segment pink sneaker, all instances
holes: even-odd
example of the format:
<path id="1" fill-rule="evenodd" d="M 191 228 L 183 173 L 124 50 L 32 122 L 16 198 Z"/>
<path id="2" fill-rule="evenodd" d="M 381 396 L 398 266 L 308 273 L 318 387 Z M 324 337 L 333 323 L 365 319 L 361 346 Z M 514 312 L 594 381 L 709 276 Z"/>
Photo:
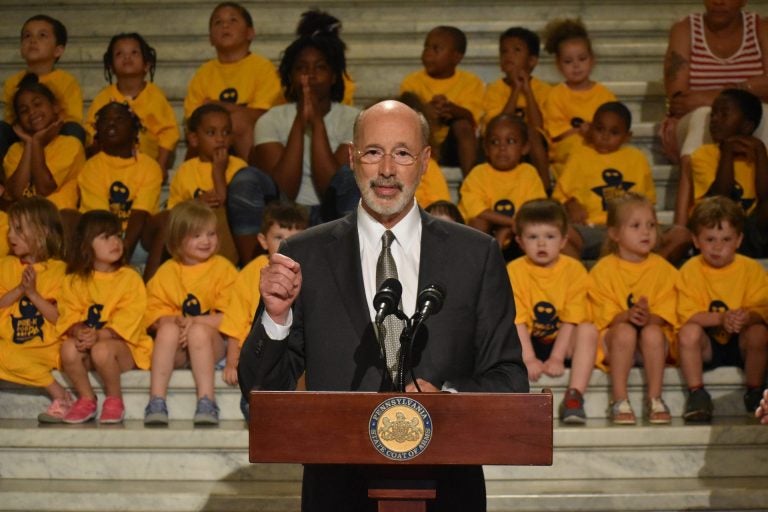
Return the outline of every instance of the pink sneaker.
<path id="1" fill-rule="evenodd" d="M 91 399 L 85 398 L 79 398 L 74 404 L 68 413 L 63 417 L 63 422 L 70 424 L 77 424 L 89 421 L 95 418 L 97 410 L 97 401 L 95 398 Z"/>
<path id="2" fill-rule="evenodd" d="M 74 402 L 71 396 L 68 395 L 65 399 L 54 399 L 46 410 L 38 415 L 38 421 L 41 423 L 61 423 L 72 407 Z"/>
<path id="3" fill-rule="evenodd" d="M 108 424 L 121 423 L 124 418 L 125 410 L 123 402 L 121 398 L 111 396 L 107 396 L 103 404 L 101 414 L 99 418 L 100 423 Z"/>

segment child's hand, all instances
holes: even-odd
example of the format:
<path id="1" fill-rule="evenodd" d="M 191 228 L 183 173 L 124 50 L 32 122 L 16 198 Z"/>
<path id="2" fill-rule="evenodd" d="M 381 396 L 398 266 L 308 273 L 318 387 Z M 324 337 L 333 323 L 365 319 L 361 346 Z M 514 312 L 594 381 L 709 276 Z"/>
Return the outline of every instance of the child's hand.
<path id="1" fill-rule="evenodd" d="M 18 136 L 20 140 L 26 144 L 30 143 L 32 139 L 32 135 L 28 133 L 17 123 L 12 126 L 13 132 Z"/>
<path id="2" fill-rule="evenodd" d="M 765 147 L 760 139 L 752 136 L 734 135 L 724 140 L 721 144 L 721 151 L 725 152 L 728 151 L 735 156 L 740 156 L 747 160 L 747 161 L 754 162 L 758 159 L 759 152 L 765 151 Z"/>
<path id="3" fill-rule="evenodd" d="M 563 375 L 565 370 L 564 362 L 561 360 L 554 360 L 553 358 L 549 358 L 544 364 L 543 372 L 547 375 L 551 377 L 557 377 Z"/>
<path id="4" fill-rule="evenodd" d="M 229 157 L 228 148 L 224 147 L 218 147 L 220 148 L 215 148 L 211 157 L 212 167 L 212 172 L 216 173 L 217 172 L 224 174 L 227 168 L 229 161 Z"/>
<path id="5" fill-rule="evenodd" d="M 91 349 L 98 339 L 98 333 L 96 329 L 86 326 L 84 324 L 75 329 L 75 343 L 76 349 L 80 352 L 85 352 Z"/>
<path id="6" fill-rule="evenodd" d="M 544 363 L 536 358 L 529 360 L 524 362 L 527 369 L 528 375 L 529 380 L 534 381 L 538 381 L 540 377 L 544 370 Z"/>
<path id="7" fill-rule="evenodd" d="M 513 240 L 515 235 L 514 231 L 511 227 L 507 226 L 498 226 L 494 229 L 493 234 L 497 242 L 502 249 L 507 247 Z"/>
<path id="8" fill-rule="evenodd" d="M 236 386 L 238 383 L 237 367 L 237 363 L 231 364 L 228 361 L 223 370 L 222 377 L 225 383 L 231 386 Z"/>
<path id="9" fill-rule="evenodd" d="M 520 89 L 521 91 L 526 92 L 530 90 L 530 74 L 524 69 L 516 69 L 514 74 L 511 78 L 516 87 Z"/>
<path id="10" fill-rule="evenodd" d="M 578 132 L 581 136 L 585 138 L 587 137 L 590 130 L 591 124 L 591 122 L 589 122 L 583 121 L 578 127 Z"/>
<path id="11" fill-rule="evenodd" d="M 451 116 L 451 104 L 445 95 L 435 95 L 430 102 L 430 104 L 433 108 L 437 117 L 441 122 L 445 123 L 450 120 Z"/>
<path id="12" fill-rule="evenodd" d="M 317 103 L 317 99 L 309 84 L 309 77 L 306 75 L 301 75 L 300 80 L 302 91 L 300 99 L 300 104 L 303 121 L 307 124 L 312 124 L 316 119 L 317 114 L 319 110 Z"/>
<path id="13" fill-rule="evenodd" d="M 646 297 L 641 297 L 629 310 L 629 321 L 638 327 L 643 327 L 648 324 L 650 317 L 650 311 Z"/>
<path id="14" fill-rule="evenodd" d="M 22 277 L 21 286 L 24 293 L 28 297 L 36 293 L 36 272 L 32 264 L 25 267 L 22 273 Z"/>
<path id="15" fill-rule="evenodd" d="M 571 198 L 566 201 L 564 205 L 569 221 L 573 224 L 585 225 L 587 222 L 588 216 L 586 208 L 575 198 Z"/>
<path id="16" fill-rule="evenodd" d="M 55 138 L 59 135 L 61 128 L 64 123 L 62 119 L 58 119 L 47 127 L 39 131 L 32 135 L 32 140 L 38 142 L 41 146 L 45 146 L 51 142 Z"/>
<path id="17" fill-rule="evenodd" d="M 209 190 L 199 194 L 196 199 L 202 202 L 212 208 L 216 208 L 221 206 L 223 202 L 220 197 L 215 190 Z"/>
<path id="18" fill-rule="evenodd" d="M 186 349 L 188 341 L 188 331 L 191 326 L 193 322 L 192 318 L 180 316 L 176 318 L 176 323 L 180 330 L 179 337 L 179 346 Z"/>
<path id="19" fill-rule="evenodd" d="M 739 334 L 744 327 L 749 319 L 749 315 L 748 311 L 740 307 L 739 309 L 731 310 L 725 312 L 723 320 L 723 326 L 726 332 L 733 334 Z"/>

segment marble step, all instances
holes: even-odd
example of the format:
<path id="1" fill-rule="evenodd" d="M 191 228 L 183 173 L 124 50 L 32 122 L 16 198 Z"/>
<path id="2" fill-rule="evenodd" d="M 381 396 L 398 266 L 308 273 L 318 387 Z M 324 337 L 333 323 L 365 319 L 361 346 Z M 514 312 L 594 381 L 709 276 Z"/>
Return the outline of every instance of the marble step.
<path id="1" fill-rule="evenodd" d="M 739 369 L 732 367 L 723 367 L 704 373 L 704 381 L 715 402 L 715 415 L 719 417 L 746 417 L 743 401 L 743 376 Z M 5 383 L 0 387 L 0 419 L 35 419 L 38 413 L 45 409 L 49 402 L 48 398 L 36 390 Z M 194 382 L 190 370 L 175 370 L 172 376 L 168 399 L 169 412 L 171 420 L 188 420 L 192 418 L 196 402 Z M 136 370 L 123 374 L 122 381 L 127 420 L 142 419 L 148 396 L 150 373 Z M 599 370 L 593 370 L 590 386 L 585 396 L 587 417 L 597 419 L 606 417 L 610 394 L 610 377 Z M 216 398 L 221 410 L 221 418 L 225 420 L 241 420 L 239 389 L 227 386 L 221 379 L 221 372 L 216 373 Z M 680 417 L 683 411 L 685 398 L 683 381 L 677 368 L 666 368 L 665 373 L 664 398 L 671 410 L 673 417 Z M 542 377 L 538 382 L 531 383 L 531 389 L 535 391 L 545 388 L 553 389 L 555 407 L 559 404 L 568 384 L 568 372 L 559 378 Z M 639 416 L 642 412 L 643 396 L 643 377 L 639 368 L 631 371 L 629 382 L 630 400 Z M 100 396 L 102 392 L 98 381 L 92 376 L 91 380 Z M 56 377 L 65 383 L 57 371 Z"/>
<path id="2" fill-rule="evenodd" d="M 32 510 L 43 512 L 66 511 L 158 511 L 279 512 L 298 512 L 300 507 L 300 484 L 296 482 L 178 482 L 174 481 L 144 482 L 139 488 L 131 481 L 61 481 L 39 480 L 1 480 L 0 485 L 0 511 Z M 625 511 L 734 510 L 763 510 L 768 498 L 766 478 L 716 478 L 620 480 L 605 482 L 585 480 L 569 480 L 550 482 L 531 480 L 487 482 L 488 510 L 495 512 L 530 512 L 548 510 L 571 511 Z"/>
<path id="3" fill-rule="evenodd" d="M 143 481 L 297 481 L 300 477 L 300 466 L 283 464 L 249 464 L 247 455 L 248 434 L 243 421 L 227 421 L 215 429 L 192 428 L 191 421 L 173 421 L 168 429 L 145 428 L 140 421 L 131 420 L 120 426 L 78 425 L 63 425 L 41 428 L 32 420 L 0 420 L 0 481 L 21 479 Z M 553 466 L 486 466 L 486 480 L 500 483 L 521 479 L 549 481 L 586 479 L 604 482 L 619 479 L 724 478 L 768 478 L 768 428 L 745 418 L 719 418 L 711 425 L 684 425 L 679 419 L 666 426 L 642 424 L 633 427 L 615 426 L 604 420 L 590 420 L 586 426 L 555 426 Z"/>

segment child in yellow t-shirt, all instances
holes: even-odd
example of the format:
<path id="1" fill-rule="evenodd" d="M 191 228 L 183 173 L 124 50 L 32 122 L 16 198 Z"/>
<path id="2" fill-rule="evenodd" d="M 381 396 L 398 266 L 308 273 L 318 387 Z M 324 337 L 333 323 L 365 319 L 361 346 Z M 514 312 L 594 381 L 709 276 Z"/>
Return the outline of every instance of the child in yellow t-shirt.
<path id="1" fill-rule="evenodd" d="M 144 231 L 149 229 L 148 219 L 158 211 L 162 177 L 162 172 L 157 162 L 148 156 L 135 150 L 141 124 L 126 104 L 112 102 L 101 108 L 96 115 L 96 138 L 100 151 L 86 162 L 78 178 L 78 186 L 80 193 L 80 211 L 107 210 L 117 215 L 121 222 L 126 258 L 130 258 Z M 145 248 L 149 248 L 150 244 L 144 243 Z"/>
<path id="2" fill-rule="evenodd" d="M 77 178 L 85 160 L 85 153 L 82 145 L 76 138 L 60 134 L 63 122 L 60 117 L 61 110 L 53 93 L 49 88 L 38 82 L 36 75 L 26 75 L 20 83 L 16 93 L 13 97 L 13 107 L 18 119 L 14 129 L 20 140 L 9 149 L 3 162 L 6 188 L 5 197 L 12 201 L 25 197 L 37 195 L 45 197 L 54 203 L 59 209 L 76 209 L 78 200 Z"/>
<path id="3" fill-rule="evenodd" d="M 604 103 L 617 100 L 615 95 L 603 85 L 592 80 L 590 75 L 595 63 L 590 38 L 584 25 L 580 20 L 566 19 L 551 21 L 545 29 L 545 50 L 554 56 L 558 70 L 563 75 L 564 81 L 552 88 L 543 111 L 544 125 L 550 139 L 550 158 L 556 178 L 570 155 L 581 144 L 597 108 Z"/>
<path id="4" fill-rule="evenodd" d="M 737 89 L 726 89 L 717 96 L 713 104 L 709 127 L 713 143 L 703 145 L 691 155 L 691 175 L 682 171 L 676 211 L 677 222 L 684 223 L 690 208 L 705 197 L 716 195 L 728 197 L 737 202 L 748 215 L 744 231 L 745 242 L 741 252 L 754 257 L 768 257 L 768 178 L 768 154 L 765 146 L 759 138 L 754 137 L 753 133 L 762 120 L 762 110 L 760 99 L 748 91 Z"/>
<path id="5" fill-rule="evenodd" d="M 105 398 L 99 419 L 99 423 L 121 423 L 125 412 L 121 388 L 121 373 L 137 368 L 149 370 L 152 344 L 144 329 L 142 318 L 147 306 L 146 291 L 140 275 L 127 264 L 121 236 L 121 222 L 113 213 L 103 210 L 93 210 L 82 215 L 77 226 L 67 265 L 67 274 L 59 299 L 59 315 L 56 328 L 63 341 L 61 347 L 61 367 L 79 397 L 62 420 L 66 423 L 84 423 L 95 418 L 97 411 L 97 399 L 89 379 L 89 370 L 95 370 L 104 386 Z"/>
<path id="6" fill-rule="evenodd" d="M 218 331 L 228 337 L 226 361 L 222 377 L 227 384 L 234 386 L 238 384 L 237 370 L 240 351 L 245 340 L 251 331 L 253 323 L 260 300 L 259 286 L 261 270 L 268 264 L 270 256 L 277 252 L 282 241 L 307 228 L 309 221 L 308 213 L 304 207 L 290 203 L 273 203 L 266 208 L 258 240 L 265 253 L 257 257 L 241 270 L 233 287 Z M 247 421 L 248 419 L 248 403 L 241 399 L 241 407 Z"/>
<path id="7" fill-rule="evenodd" d="M 584 423 L 586 419 L 583 396 L 589 383 L 595 360 L 598 336 L 597 329 L 588 319 L 587 291 L 588 275 L 582 263 L 560 253 L 566 242 L 568 224 L 565 211 L 558 202 L 548 199 L 534 199 L 523 204 L 516 216 L 516 240 L 526 254 L 507 265 L 516 305 L 516 325 L 523 352 L 523 357 L 530 380 L 537 381 L 542 374 L 554 377 L 563 375 L 567 361 L 571 369 L 568 388 L 559 408 L 560 420 L 566 423 Z"/>
<path id="8" fill-rule="evenodd" d="M 184 103 L 185 120 L 189 118 L 194 110 L 203 104 L 212 102 L 220 104 L 228 110 L 232 117 L 235 154 L 244 160 L 248 160 L 254 137 L 254 126 L 259 117 L 271 107 L 281 101 L 281 86 L 275 67 L 269 60 L 250 51 L 250 45 L 255 35 L 252 17 L 246 8 L 236 2 L 222 2 L 214 8 L 209 21 L 209 40 L 216 50 L 217 57 L 203 64 L 190 81 Z M 188 152 L 188 157 L 196 155 Z"/>
<path id="9" fill-rule="evenodd" d="M 678 289 L 678 317 L 682 326 L 679 332 L 680 365 L 688 390 L 683 418 L 687 421 L 710 421 L 713 410 L 711 397 L 704 387 L 702 370 L 727 365 L 735 365 L 744 368 L 746 390 L 744 401 L 748 413 L 753 415 L 759 403 L 765 382 L 768 345 L 768 279 L 761 264 L 736 252 L 742 240 L 745 216 L 739 205 L 721 195 L 701 200 L 694 208 L 689 223 L 694 243 L 700 254 L 691 259 L 681 268 Z"/>
<path id="10" fill-rule="evenodd" d="M 195 425 L 217 425 L 219 420 L 219 412 L 214 393 L 214 370 L 217 363 L 226 355 L 226 341 L 218 329 L 237 274 L 235 267 L 225 258 L 216 254 L 218 249 L 217 218 L 215 212 L 202 202 L 193 200 L 180 203 L 171 210 L 168 229 L 167 247 L 173 258 L 164 263 L 147 284 L 148 300 L 145 323 L 154 339 L 149 403 L 146 407 L 144 421 L 145 425 L 168 425 L 168 412 L 165 400 L 172 370 L 190 365 L 196 383 L 197 405 L 194 420 Z"/>
<path id="11" fill-rule="evenodd" d="M 62 121 L 61 134 L 76 137 L 83 145 L 85 141 L 85 131 L 81 125 L 83 112 L 83 99 L 79 84 L 73 75 L 60 69 L 55 69 L 55 65 L 63 54 L 67 43 L 67 31 L 65 26 L 58 20 L 46 15 L 41 14 L 30 17 L 21 28 L 21 55 L 26 63 L 26 69 L 18 72 L 7 79 L 4 84 L 3 94 L 5 109 L 4 120 L 0 122 L 0 160 L 2 160 L 11 145 L 19 140 L 12 127 L 17 121 L 17 116 L 12 107 L 15 93 L 21 80 L 28 74 L 37 75 L 40 82 L 44 84 L 53 92 L 60 107 Z"/>
<path id="12" fill-rule="evenodd" d="M 60 423 L 70 409 L 73 401 L 72 397 L 52 375 L 51 371 L 59 366 L 59 341 L 54 328 L 59 315 L 57 306 L 66 267 L 61 259 L 63 254 L 63 241 L 61 221 L 55 205 L 42 197 L 30 197 L 19 200 L 9 208 L 10 228 L 8 235 L 12 248 L 12 255 L 0 259 L 0 380 L 46 389 L 53 402 L 37 417 L 41 423 Z"/>
<path id="13" fill-rule="evenodd" d="M 644 409 L 648 421 L 654 424 L 670 423 L 671 419 L 669 411 L 662 397 L 664 367 L 670 350 L 676 323 L 676 286 L 677 270 L 664 259 L 653 253 L 658 238 L 656 215 L 652 203 L 643 196 L 630 192 L 610 202 L 607 217 L 608 234 L 607 255 L 600 259 L 590 271 L 591 282 L 588 292 L 594 321 L 601 334 L 601 342 L 598 347 L 597 365 L 610 369 L 611 395 L 610 418 L 614 424 L 635 424 L 636 417 L 628 398 L 627 383 L 631 367 L 641 358 L 647 387 L 647 396 Z"/>
<path id="14" fill-rule="evenodd" d="M 465 55 L 467 44 L 466 35 L 458 28 L 451 26 L 437 26 L 427 34 L 421 58 L 424 68 L 405 77 L 400 86 L 400 94 L 408 92 L 415 93 L 426 107 L 426 116 L 433 132 L 440 164 L 460 167 L 463 174 L 467 175 L 477 161 L 477 130 L 482 114 L 482 100 L 485 86 L 481 79 L 472 73 L 456 68 Z"/>
<path id="15" fill-rule="evenodd" d="M 468 225 L 495 236 L 502 248 L 507 247 L 514 238 L 514 219 L 516 212 L 524 202 L 533 199 L 546 197 L 545 189 L 535 168 L 529 164 L 520 162 L 529 149 L 527 128 L 522 118 L 503 114 L 489 121 L 484 138 L 484 146 L 488 162 L 474 167 L 461 186 L 459 208 Z"/>
<path id="16" fill-rule="evenodd" d="M 606 212 L 610 201 L 630 191 L 645 195 L 652 204 L 656 202 L 656 193 L 650 166 L 646 157 L 639 149 L 626 145 L 631 137 L 631 112 L 622 102 L 607 102 L 598 108 L 586 133 L 585 144 L 574 151 L 569 158 L 556 184 L 552 197 L 564 204 L 573 228 L 569 234 L 567 253 L 575 257 L 593 260 L 598 258 L 606 235 Z"/>
<path id="17" fill-rule="evenodd" d="M 499 39 L 499 61 L 503 77 L 488 85 L 483 100 L 483 123 L 487 124 L 492 118 L 500 114 L 516 115 L 526 118 L 531 142 L 531 150 L 528 156 L 529 160 L 538 170 L 546 189 L 550 190 L 549 165 L 545 144 L 542 111 L 552 85 L 535 78 L 531 74 L 538 63 L 540 51 L 540 40 L 537 34 L 523 27 L 512 27 L 502 33 Z"/>
<path id="18" fill-rule="evenodd" d="M 151 47 L 139 33 L 122 33 L 112 37 L 104 56 L 104 71 L 109 85 L 100 91 L 90 105 L 86 118 L 86 128 L 90 140 L 90 144 L 94 144 L 96 113 L 105 105 L 111 102 L 127 103 L 140 120 L 143 128 L 139 135 L 139 150 L 156 160 L 163 171 L 165 179 L 180 135 L 174 111 L 162 90 L 153 81 L 157 57 L 155 49 Z M 95 152 L 99 149 L 95 146 L 91 152 Z M 116 83 L 111 83 L 114 75 Z M 148 73 L 149 81 L 145 80 Z"/>

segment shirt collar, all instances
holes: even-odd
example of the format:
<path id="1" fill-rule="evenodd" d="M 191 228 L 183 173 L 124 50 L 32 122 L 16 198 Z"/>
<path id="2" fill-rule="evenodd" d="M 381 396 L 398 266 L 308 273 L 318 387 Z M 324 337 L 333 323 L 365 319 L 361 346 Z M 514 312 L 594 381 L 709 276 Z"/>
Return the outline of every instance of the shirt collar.
<path id="1" fill-rule="evenodd" d="M 403 249 L 404 253 L 409 253 L 414 244 L 420 242 L 421 228 L 421 218 L 420 211 L 414 199 L 411 209 L 391 230 L 395 236 L 397 242 Z M 372 217 L 362 206 L 362 202 L 358 205 L 357 216 L 357 222 L 359 235 L 361 238 L 361 250 L 363 245 L 370 247 L 380 247 L 381 238 L 386 228 Z"/>

